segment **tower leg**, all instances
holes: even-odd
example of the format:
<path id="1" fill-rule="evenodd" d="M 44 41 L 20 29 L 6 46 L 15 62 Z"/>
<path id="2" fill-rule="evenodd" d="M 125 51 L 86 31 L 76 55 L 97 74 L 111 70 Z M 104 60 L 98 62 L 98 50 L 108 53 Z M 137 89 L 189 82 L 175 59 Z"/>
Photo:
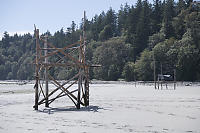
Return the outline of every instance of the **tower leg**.
<path id="1" fill-rule="evenodd" d="M 34 87 L 35 89 L 35 105 L 34 106 L 35 110 L 38 110 L 38 106 L 39 96 L 39 92 L 38 94 L 39 90 L 38 92 L 39 87 L 38 83 L 39 85 L 39 59 L 38 61 L 39 57 L 39 29 L 37 29 L 35 28 L 36 43 L 36 67 L 35 71 L 36 75 L 36 83 Z"/>
<path id="2" fill-rule="evenodd" d="M 48 98 L 48 81 L 47 78 L 45 82 L 47 83 L 45 83 L 46 87 L 45 85 L 46 89 L 45 94 L 46 95 L 45 106 L 45 107 L 49 107 Z M 46 74 L 45 76 L 47 76 Z"/>
<path id="3" fill-rule="evenodd" d="M 81 81 L 82 83 L 81 79 L 82 77 L 80 73 L 78 80 L 78 90 L 77 103 L 77 109 L 80 109 L 80 105 L 81 101 L 80 97 L 81 95 L 81 83 L 82 85 Z"/>
<path id="4" fill-rule="evenodd" d="M 176 69 L 174 69 L 174 91 L 176 88 Z"/>
<path id="5" fill-rule="evenodd" d="M 85 84 L 85 106 L 89 106 L 89 82 L 87 78 L 86 77 Z"/>
<path id="6" fill-rule="evenodd" d="M 35 102 L 34 109 L 37 110 L 38 110 L 38 102 L 39 98 L 38 93 L 38 82 L 36 80 L 35 89 Z"/>
<path id="7" fill-rule="evenodd" d="M 45 103 L 45 107 L 49 107 L 48 98 L 48 94 L 49 90 L 48 85 L 48 67 L 45 67 L 45 94 L 46 98 Z M 46 34 L 45 39 L 44 48 L 47 48 L 47 38 L 48 38 Z M 49 63 L 48 62 L 48 57 L 45 57 L 45 64 Z M 47 49 L 44 51 L 44 55 L 46 56 L 48 52 Z"/>

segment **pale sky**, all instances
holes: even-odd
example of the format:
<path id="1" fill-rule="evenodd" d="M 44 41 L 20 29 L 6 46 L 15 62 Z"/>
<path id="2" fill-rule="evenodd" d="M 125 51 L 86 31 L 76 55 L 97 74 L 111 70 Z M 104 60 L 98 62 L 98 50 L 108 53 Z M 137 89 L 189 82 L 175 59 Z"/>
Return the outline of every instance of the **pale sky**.
<path id="1" fill-rule="evenodd" d="M 42 33 L 46 32 L 48 29 L 52 33 L 59 30 L 63 27 L 65 31 L 68 26 L 70 26 L 72 21 L 79 25 L 83 16 L 83 11 L 86 10 L 86 15 L 89 20 L 96 14 L 100 14 L 103 11 L 107 11 L 111 6 L 116 12 L 120 9 L 120 5 L 127 3 L 134 6 L 137 0 L 0 0 L 0 37 L 6 30 L 11 36 L 15 33 L 21 33 L 28 32 L 33 33 L 34 28 L 33 25 L 36 24 L 37 28 L 39 28 Z"/>

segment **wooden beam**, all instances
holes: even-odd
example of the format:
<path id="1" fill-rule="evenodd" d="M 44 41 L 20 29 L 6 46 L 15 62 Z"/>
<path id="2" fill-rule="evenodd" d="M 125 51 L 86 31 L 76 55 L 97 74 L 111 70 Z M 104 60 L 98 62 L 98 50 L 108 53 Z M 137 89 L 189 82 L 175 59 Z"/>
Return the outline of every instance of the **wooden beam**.
<path id="1" fill-rule="evenodd" d="M 154 69 L 154 88 L 157 89 L 156 84 L 156 65 L 154 51 L 153 53 L 153 57 Z"/>
<path id="2" fill-rule="evenodd" d="M 40 80 L 39 81 L 39 85 L 40 89 L 39 98 L 40 96 L 41 91 L 42 93 L 45 98 L 45 95 L 43 89 L 41 85 Z"/>
<path id="3" fill-rule="evenodd" d="M 174 69 L 174 91 L 176 88 L 176 69 Z"/>
<path id="4" fill-rule="evenodd" d="M 81 62 L 70 55 L 64 52 L 64 49 L 57 49 L 58 51 L 69 58 L 73 61 L 75 62 L 73 63 L 76 63 L 80 68 L 81 66 Z M 56 49 L 56 47 L 50 43 L 48 43 L 49 46 Z"/>
<path id="5" fill-rule="evenodd" d="M 85 106 L 89 106 L 89 69 L 90 68 L 86 67 L 85 74 L 85 81 L 84 85 L 85 89 Z"/>
<path id="6" fill-rule="evenodd" d="M 81 42 L 76 42 L 76 43 L 65 46 L 67 47 L 61 48 L 57 48 L 53 45 L 49 43 L 46 43 L 51 46 L 49 47 L 51 47 L 54 49 L 56 50 L 50 53 L 45 56 L 41 56 L 40 59 L 41 60 L 45 58 L 46 57 L 52 56 L 59 52 L 59 50 L 66 50 L 75 45 L 79 44 Z M 44 42 L 46 40 L 40 39 Z M 53 46 L 54 47 L 52 47 L 52 46 Z"/>
<path id="7" fill-rule="evenodd" d="M 49 104 L 49 105 L 54 101 L 59 98 L 67 95 L 68 94 L 62 94 L 64 95 L 60 95 L 54 98 L 48 100 Z"/>
<path id="8" fill-rule="evenodd" d="M 62 89 L 64 89 L 65 91 L 68 94 L 68 96 L 71 96 L 71 97 L 69 97 L 72 100 L 72 98 L 74 98 L 75 100 L 78 101 L 78 99 L 71 93 L 68 90 L 65 90 L 65 88 L 62 85 L 61 86 L 60 83 L 55 80 L 51 75 L 49 75 L 49 78 L 54 81 L 58 86 L 61 87 Z M 81 101 L 80 104 L 85 105 Z M 80 73 L 79 74 L 80 75 Z M 71 97 L 73 97 L 71 98 Z M 75 104 L 76 105 L 76 104 Z"/>
<path id="9" fill-rule="evenodd" d="M 48 100 L 49 104 L 49 106 L 52 102 L 61 97 L 68 95 L 66 92 L 65 94 L 61 95 L 59 95 L 53 98 Z M 75 90 L 70 93 L 73 93 L 77 91 L 78 89 Z M 43 100 L 42 104 L 45 103 Z M 74 103 L 76 104 L 75 101 Z"/>
<path id="10" fill-rule="evenodd" d="M 76 64 L 68 63 L 41 63 L 41 65 L 43 65 L 45 67 L 51 67 L 49 66 L 53 67 L 57 66 L 58 67 L 78 67 Z M 82 65 L 79 67 L 83 68 L 85 67 Z"/>
<path id="11" fill-rule="evenodd" d="M 80 109 L 80 105 L 81 101 L 80 97 L 81 93 L 81 89 L 82 79 L 82 75 L 80 70 L 79 69 L 80 76 L 79 74 L 78 83 L 78 90 L 77 103 L 77 107 L 76 105 L 77 109 Z"/>
<path id="12" fill-rule="evenodd" d="M 73 48 L 74 46 L 80 44 L 82 42 L 78 41 L 77 42 L 70 44 L 69 44 L 66 46 L 62 48 L 56 48 L 56 47 L 53 49 L 61 49 L 65 50 Z M 45 42 L 45 41 L 44 37 L 39 38 L 44 42 Z M 53 45 L 52 43 L 51 45 Z"/>
<path id="13" fill-rule="evenodd" d="M 35 105 L 34 106 L 35 110 L 38 110 L 38 106 L 39 96 L 38 89 L 39 87 L 38 86 L 39 82 L 38 84 L 39 78 L 39 29 L 37 29 L 35 28 L 36 43 L 36 67 L 35 71 L 36 75 L 36 82 L 34 87 L 35 89 Z"/>
<path id="14" fill-rule="evenodd" d="M 48 100 L 49 87 L 48 86 L 48 69 L 49 68 L 45 67 L 45 94 L 46 98 L 45 107 L 49 107 Z M 45 48 L 47 49 L 47 40 L 48 38 L 46 34 L 45 38 L 44 47 Z M 47 65 L 48 61 L 48 57 L 46 57 L 45 58 L 44 64 L 45 62 Z M 48 51 L 46 49 L 44 52 L 45 57 L 46 55 L 47 55 Z"/>
<path id="15" fill-rule="evenodd" d="M 64 49 L 62 48 L 55 48 L 57 49 L 53 48 L 41 48 L 41 50 L 51 50 Z M 71 49 L 69 50 L 73 49 L 77 49 L 81 46 L 76 46 L 78 47 L 71 47 L 66 49 L 66 50 Z"/>
<path id="16" fill-rule="evenodd" d="M 67 84 L 71 81 L 78 77 L 79 75 L 80 74 L 76 74 L 75 76 L 70 79 L 66 82 L 61 85 L 61 86 L 59 86 L 50 93 L 49 93 L 47 97 L 49 97 L 53 94 L 58 90 L 61 88 L 62 85 L 63 86 Z M 43 103 L 42 102 L 46 100 L 46 97 L 44 98 L 38 103 L 39 105 Z M 49 74 L 48 73 L 48 75 L 49 75 Z"/>
<path id="17" fill-rule="evenodd" d="M 66 90 L 76 83 L 77 83 L 77 80 L 75 81 L 63 90 L 62 91 L 62 92 L 58 94 L 55 98 L 53 98 L 49 104 L 50 104 L 55 100 L 61 96 L 64 92 Z M 73 103 L 75 103 L 74 100 Z M 64 94 L 67 95 L 69 94 Z M 72 91 L 71 93 L 73 93 Z M 72 100 L 73 100 L 73 99 L 72 98 Z"/>

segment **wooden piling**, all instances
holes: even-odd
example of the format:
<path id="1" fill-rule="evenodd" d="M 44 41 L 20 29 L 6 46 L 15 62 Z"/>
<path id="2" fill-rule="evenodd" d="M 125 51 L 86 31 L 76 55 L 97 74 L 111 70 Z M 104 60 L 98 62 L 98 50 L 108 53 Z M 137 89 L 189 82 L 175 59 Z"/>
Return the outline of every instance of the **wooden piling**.
<path id="1" fill-rule="evenodd" d="M 46 98 L 45 103 L 45 107 L 49 107 L 48 98 L 49 87 L 48 86 L 48 66 L 46 66 L 45 69 L 45 94 Z M 45 35 L 44 46 L 44 50 L 45 48 L 44 52 L 44 56 L 46 56 L 48 54 L 47 47 L 47 41 L 48 37 L 49 36 Z M 47 64 L 48 62 L 48 57 L 45 57 L 45 59 L 44 63 Z"/>
<path id="2" fill-rule="evenodd" d="M 85 75 L 86 73 L 85 78 L 85 85 L 84 83 L 85 91 L 85 106 L 89 106 L 89 69 L 90 68 L 86 67 L 86 71 Z"/>
<path id="3" fill-rule="evenodd" d="M 38 110 L 38 105 L 39 97 L 38 93 L 39 95 L 38 91 L 39 93 L 38 89 L 39 91 L 39 29 L 36 29 L 35 27 L 35 31 L 36 43 L 36 67 L 35 71 L 36 77 L 36 82 L 34 87 L 35 89 L 35 105 L 34 106 L 35 110 Z"/>
<path id="4" fill-rule="evenodd" d="M 176 69 L 174 69 L 174 91 L 176 88 Z"/>
<path id="5" fill-rule="evenodd" d="M 77 109 L 80 109 L 81 97 L 81 83 L 82 85 L 81 80 L 82 77 L 80 72 L 82 71 L 79 71 L 78 85 L 78 90 L 77 103 Z"/>
<path id="6" fill-rule="evenodd" d="M 154 53 L 153 52 L 153 57 L 154 69 L 154 88 L 157 89 L 156 84 L 156 65 Z"/>

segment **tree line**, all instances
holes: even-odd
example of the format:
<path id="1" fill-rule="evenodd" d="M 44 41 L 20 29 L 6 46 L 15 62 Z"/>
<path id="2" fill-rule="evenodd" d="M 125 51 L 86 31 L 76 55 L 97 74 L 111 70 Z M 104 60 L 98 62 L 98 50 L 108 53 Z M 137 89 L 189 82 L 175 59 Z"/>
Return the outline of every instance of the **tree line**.
<path id="1" fill-rule="evenodd" d="M 176 69 L 177 73 L 177 80 L 200 81 L 200 5 L 189 0 L 180 0 L 176 2 L 172 0 L 163 0 L 165 1 L 155 0 L 152 4 L 145 0 L 138 0 L 135 5 L 129 5 L 127 4 L 121 5 L 120 10 L 116 12 L 111 8 L 107 11 L 95 16 L 90 20 L 87 19 L 83 28 L 83 24 L 83 21 L 78 29 L 73 20 L 71 26 L 64 30 L 63 28 L 53 34 L 49 32 L 44 33 L 49 35 L 49 41 L 57 47 L 63 47 L 77 41 L 84 27 L 86 31 L 87 40 L 86 59 L 89 64 L 101 64 L 103 67 L 90 69 L 90 79 L 111 80 L 117 80 L 124 79 L 128 81 L 137 80 L 153 80 L 153 66 L 155 60 L 156 68 L 156 74 L 161 73 L 161 65 L 163 74 L 173 74 L 173 70 Z M 6 31 L 0 43 L 0 80 L 11 79 L 34 79 L 34 68 L 32 64 L 35 57 L 35 40 L 33 35 L 29 34 L 10 36 Z M 68 69 L 54 68 L 49 72 L 58 79 L 68 79 L 77 71 L 74 69 Z"/>

